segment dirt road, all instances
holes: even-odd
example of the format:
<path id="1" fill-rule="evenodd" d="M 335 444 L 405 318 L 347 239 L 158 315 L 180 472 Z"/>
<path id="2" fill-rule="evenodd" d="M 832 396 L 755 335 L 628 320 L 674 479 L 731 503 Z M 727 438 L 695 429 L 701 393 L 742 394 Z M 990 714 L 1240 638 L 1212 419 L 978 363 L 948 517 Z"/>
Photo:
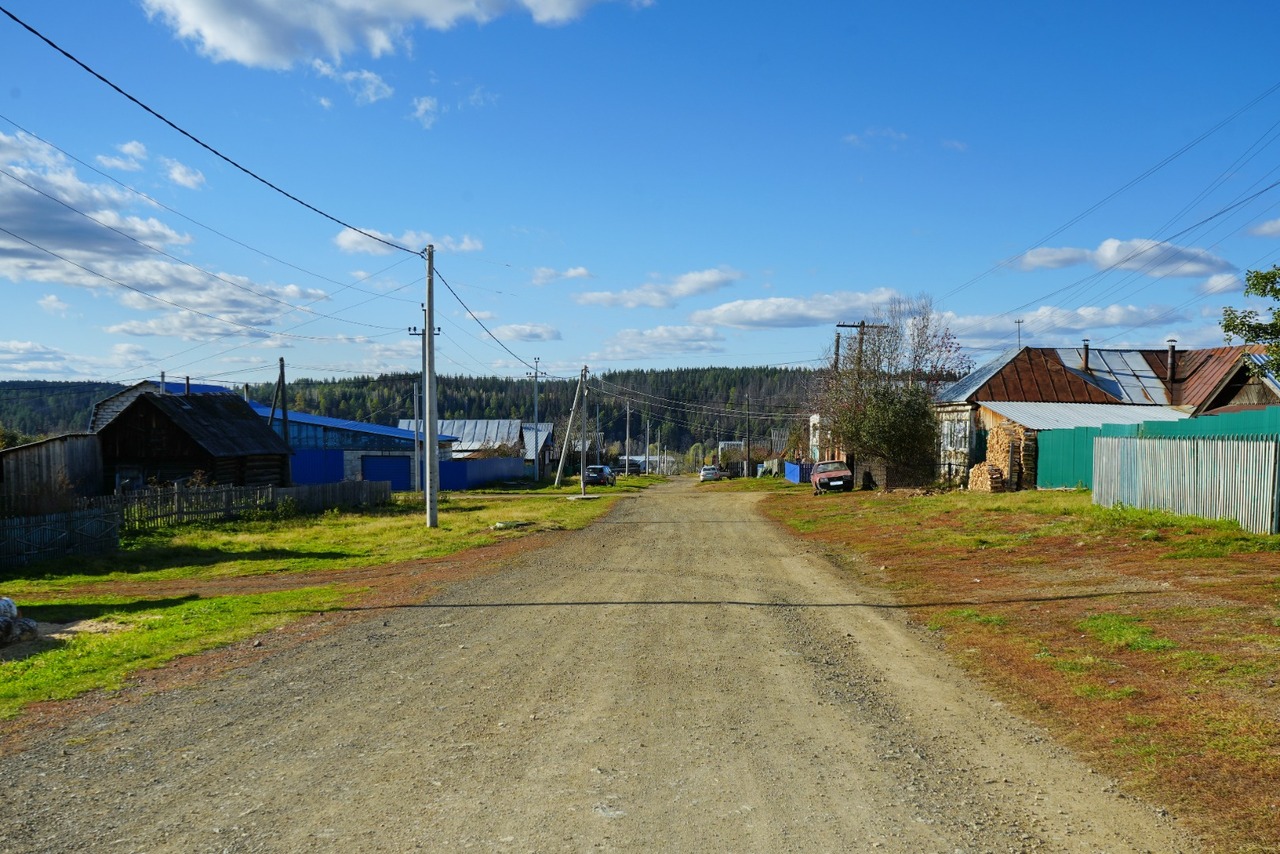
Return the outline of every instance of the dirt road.
<path id="1" fill-rule="evenodd" d="M 512 560 L 499 573 L 457 585 L 421 606 L 375 611 L 311 643 L 191 687 L 153 694 L 37 737 L 26 752 L 8 759 L 0 842 L 3 851 L 403 851 L 408 850 L 758 852 L 1195 851 L 1160 810 L 1121 795 L 1110 781 L 1078 764 L 973 686 L 894 611 L 753 513 L 754 498 L 684 480 L 623 500 L 603 522 Z"/>

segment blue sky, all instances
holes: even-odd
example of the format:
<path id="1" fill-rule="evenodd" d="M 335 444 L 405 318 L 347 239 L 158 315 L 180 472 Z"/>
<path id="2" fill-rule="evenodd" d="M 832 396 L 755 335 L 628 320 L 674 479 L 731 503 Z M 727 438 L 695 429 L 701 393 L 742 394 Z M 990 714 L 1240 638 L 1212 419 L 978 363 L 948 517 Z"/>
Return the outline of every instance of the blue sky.
<path id="1" fill-rule="evenodd" d="M 3 8 L 172 123 L 315 211 L 271 189 L 134 104 L 3 14 L 0 18 L 0 378 L 133 380 L 166 374 L 231 384 L 271 381 L 283 357 L 291 379 L 417 370 L 425 269 L 422 257 L 371 240 L 343 224 L 414 251 L 435 244 L 438 372 L 524 376 L 535 358 L 554 376 L 624 368 L 823 364 L 839 323 L 858 323 L 893 296 L 927 294 L 977 362 L 1018 340 L 1037 346 L 1151 347 L 1220 345 L 1221 306 L 1242 304 L 1243 273 L 1280 262 L 1280 73 L 1271 43 L 1280 15 L 1269 3 L 792 3 L 650 0 L 68 0 L 0 0 Z"/>

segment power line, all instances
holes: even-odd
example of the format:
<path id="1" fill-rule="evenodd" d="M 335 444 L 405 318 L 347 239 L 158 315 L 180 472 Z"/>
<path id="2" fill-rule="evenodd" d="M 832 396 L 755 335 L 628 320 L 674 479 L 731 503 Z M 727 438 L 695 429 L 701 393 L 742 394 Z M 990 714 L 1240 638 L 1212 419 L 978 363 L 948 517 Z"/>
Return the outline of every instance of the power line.
<path id="1" fill-rule="evenodd" d="M 312 205 L 288 192 L 249 169 L 167 118 L 123 89 L 0 5 L 0 12 L 104 84 L 177 132 L 236 169 L 292 201 L 334 223 L 394 249 L 416 255 L 423 255 L 421 251 L 413 250 L 352 225 Z"/>

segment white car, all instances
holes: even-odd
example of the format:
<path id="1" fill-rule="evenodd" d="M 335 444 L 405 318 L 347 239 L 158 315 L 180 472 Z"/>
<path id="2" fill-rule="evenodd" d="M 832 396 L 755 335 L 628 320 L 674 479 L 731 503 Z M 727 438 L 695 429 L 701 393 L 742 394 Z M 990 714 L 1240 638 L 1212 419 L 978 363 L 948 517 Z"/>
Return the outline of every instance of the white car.
<path id="1" fill-rule="evenodd" d="M 721 475 L 717 467 L 709 465 L 701 468 L 699 478 L 700 482 L 720 480 Z"/>

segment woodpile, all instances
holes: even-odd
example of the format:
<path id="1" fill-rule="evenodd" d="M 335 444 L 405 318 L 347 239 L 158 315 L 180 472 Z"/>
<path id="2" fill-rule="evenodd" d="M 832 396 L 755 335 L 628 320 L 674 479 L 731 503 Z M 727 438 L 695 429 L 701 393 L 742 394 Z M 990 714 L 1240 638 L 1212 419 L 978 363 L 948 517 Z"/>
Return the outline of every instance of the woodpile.
<path id="1" fill-rule="evenodd" d="M 971 469 L 969 475 L 968 488 L 973 491 L 980 492 L 1004 492 L 1004 478 L 1000 468 L 987 463 L 980 463 Z"/>
<path id="2" fill-rule="evenodd" d="M 993 492 L 1035 488 L 1036 478 L 1037 445 L 1036 432 L 1006 419 L 989 431 L 987 442 L 987 461 L 983 466 L 975 467 L 974 472 L 983 467 L 994 468 L 999 476 L 999 486 L 987 489 L 986 484 L 995 484 L 996 480 L 991 474 L 978 473 L 976 487 L 973 471 L 970 476 L 970 488 Z"/>

